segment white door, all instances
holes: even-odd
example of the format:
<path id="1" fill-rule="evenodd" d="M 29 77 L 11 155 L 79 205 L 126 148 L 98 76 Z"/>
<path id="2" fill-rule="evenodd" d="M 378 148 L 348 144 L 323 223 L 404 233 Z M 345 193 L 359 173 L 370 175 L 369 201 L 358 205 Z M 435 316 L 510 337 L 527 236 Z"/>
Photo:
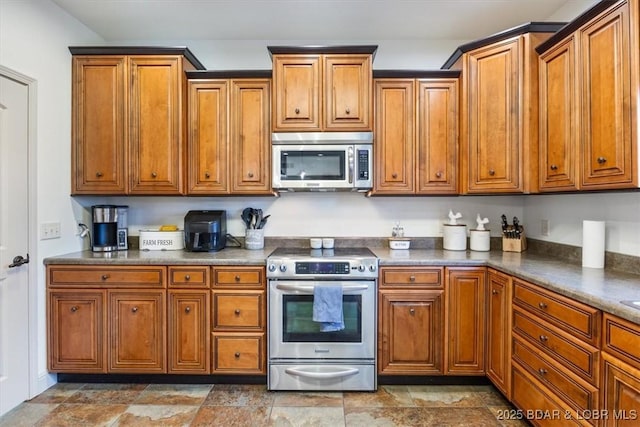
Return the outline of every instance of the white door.
<path id="1" fill-rule="evenodd" d="M 0 69 L 0 416 L 29 398 L 30 373 L 29 368 L 30 317 L 29 312 L 29 264 L 21 264 L 20 257 L 27 258 L 30 238 L 29 231 L 29 174 L 28 170 L 29 150 L 29 86 L 9 76 L 4 69 Z"/>

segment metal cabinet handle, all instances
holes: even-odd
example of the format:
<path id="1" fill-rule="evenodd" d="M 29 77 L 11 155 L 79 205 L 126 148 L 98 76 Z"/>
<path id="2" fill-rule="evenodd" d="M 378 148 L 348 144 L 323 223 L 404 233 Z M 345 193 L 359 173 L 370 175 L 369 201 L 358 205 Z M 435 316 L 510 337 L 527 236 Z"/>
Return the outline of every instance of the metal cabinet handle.
<path id="1" fill-rule="evenodd" d="M 104 281 L 109 279 L 110 277 L 111 276 L 107 274 L 103 274 L 101 277 L 102 280 Z"/>
<path id="2" fill-rule="evenodd" d="M 436 178 L 441 178 L 443 175 L 443 173 L 439 171 L 440 172 L 438 172 L 435 174 Z"/>
<path id="3" fill-rule="evenodd" d="M 350 113 L 350 109 L 347 107 L 345 111 L 345 112 L 348 116 Z"/>
<path id="4" fill-rule="evenodd" d="M 491 169 L 489 171 L 489 175 L 492 176 L 496 175 L 495 174 L 495 170 Z"/>
<path id="5" fill-rule="evenodd" d="M 239 282 L 241 279 L 242 278 L 238 275 L 236 275 L 234 279 L 235 279 L 236 282 Z"/>
<path id="6" fill-rule="evenodd" d="M 294 112 L 295 112 L 296 115 L 300 113 L 300 109 L 299 108 L 295 108 Z"/>
<path id="7" fill-rule="evenodd" d="M 412 275 L 409 277 L 409 281 L 411 282 L 415 282 L 416 278 L 416 277 Z"/>
<path id="8" fill-rule="evenodd" d="M 544 343 L 548 341 L 548 337 L 544 335 L 540 335 L 539 340 Z"/>
<path id="9" fill-rule="evenodd" d="M 540 302 L 538 305 L 540 309 L 544 309 L 543 310 L 547 308 L 547 304 L 543 302 Z"/>
<path id="10" fill-rule="evenodd" d="M 156 178 L 157 177 L 157 173 L 156 172 L 152 172 L 151 175 L 152 178 Z"/>
<path id="11" fill-rule="evenodd" d="M 248 175 L 249 178 L 253 178 L 254 176 L 253 172 L 249 172 Z"/>
<path id="12" fill-rule="evenodd" d="M 205 172 L 204 176 L 205 176 L 206 179 L 209 179 L 211 175 L 210 174 L 209 172 Z"/>
<path id="13" fill-rule="evenodd" d="M 399 176 L 398 175 L 397 173 L 393 173 L 392 176 L 393 179 L 395 179 Z"/>
<path id="14" fill-rule="evenodd" d="M 189 281 L 190 279 L 190 275 L 185 275 L 184 277 L 185 281 Z"/>
<path id="15" fill-rule="evenodd" d="M 415 310 L 414 308 L 410 308 L 409 312 L 410 314 L 410 315 L 414 316 L 415 314 Z"/>
<path id="16" fill-rule="evenodd" d="M 189 306 L 188 305 L 185 309 L 185 313 L 187 313 L 187 314 L 191 312 L 191 307 Z"/>
<path id="17" fill-rule="evenodd" d="M 495 289 L 493 289 L 492 292 L 493 295 L 496 295 L 500 293 Z"/>
<path id="18" fill-rule="evenodd" d="M 103 175 L 103 173 L 99 171 L 97 172 L 96 173 L 96 177 L 101 178 Z"/>
<path id="19" fill-rule="evenodd" d="M 604 157 L 599 157 L 598 156 L 597 161 L 600 164 L 602 164 L 606 163 L 607 159 Z"/>
<path id="20" fill-rule="evenodd" d="M 234 312 L 236 316 L 239 316 L 241 314 L 241 310 L 239 309 L 235 309 Z"/>
<path id="21" fill-rule="evenodd" d="M 138 311 L 138 307 L 136 306 L 135 306 L 130 310 L 134 313 L 136 313 Z"/>
<path id="22" fill-rule="evenodd" d="M 543 368 L 539 368 L 538 371 L 540 374 L 541 375 L 545 375 L 549 372 L 547 370 Z"/>
<path id="23" fill-rule="evenodd" d="M 75 313 L 76 312 L 78 311 L 79 307 L 77 306 L 72 306 L 70 309 L 70 311 Z"/>
<path id="24" fill-rule="evenodd" d="M 235 359 L 240 358 L 240 354 L 241 353 L 237 352 L 234 354 L 234 357 L 237 358 Z"/>
<path id="25" fill-rule="evenodd" d="M 551 170 L 556 171 L 558 168 L 558 166 L 554 164 L 551 164 L 550 167 Z"/>

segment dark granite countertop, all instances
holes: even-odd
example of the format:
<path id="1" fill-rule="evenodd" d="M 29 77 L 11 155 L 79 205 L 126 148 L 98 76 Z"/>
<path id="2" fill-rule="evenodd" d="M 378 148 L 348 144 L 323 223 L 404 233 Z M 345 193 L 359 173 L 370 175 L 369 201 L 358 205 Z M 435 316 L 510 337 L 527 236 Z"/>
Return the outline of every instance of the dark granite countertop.
<path id="1" fill-rule="evenodd" d="M 527 252 L 519 253 L 497 251 L 485 252 L 461 251 L 448 251 L 440 249 L 426 249 L 392 250 L 380 247 L 369 247 L 379 258 L 380 266 L 488 266 L 539 285 L 543 287 L 636 323 L 640 324 L 640 308 L 634 308 L 620 302 L 628 300 L 640 300 L 640 275 L 604 269 L 583 268 L 579 265 L 569 263 L 564 260 Z M 107 253 L 97 253 L 85 251 L 51 257 L 44 259 L 45 265 L 62 264 L 93 265 L 134 265 L 138 264 L 155 265 L 265 265 L 266 258 L 276 247 L 267 246 L 262 250 L 249 250 L 237 248 L 227 248 L 218 252 L 154 251 L 141 251 L 135 250 Z"/>

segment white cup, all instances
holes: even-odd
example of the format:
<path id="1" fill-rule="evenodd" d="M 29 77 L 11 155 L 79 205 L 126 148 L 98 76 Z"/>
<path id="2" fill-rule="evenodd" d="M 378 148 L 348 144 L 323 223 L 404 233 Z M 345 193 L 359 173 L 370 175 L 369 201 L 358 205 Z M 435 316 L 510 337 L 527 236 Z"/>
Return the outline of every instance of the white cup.
<path id="1" fill-rule="evenodd" d="M 322 247 L 325 249 L 333 249 L 334 247 L 334 239 L 332 238 L 323 238 L 322 241 Z"/>
<path id="2" fill-rule="evenodd" d="M 321 249 L 323 245 L 323 240 L 320 238 L 311 238 L 309 239 L 310 247 L 313 249 Z"/>

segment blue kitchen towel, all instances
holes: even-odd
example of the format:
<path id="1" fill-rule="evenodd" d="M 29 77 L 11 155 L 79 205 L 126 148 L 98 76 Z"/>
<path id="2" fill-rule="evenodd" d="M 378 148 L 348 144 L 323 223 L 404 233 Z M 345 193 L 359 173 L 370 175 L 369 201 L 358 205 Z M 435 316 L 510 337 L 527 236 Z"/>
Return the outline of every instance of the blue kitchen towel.
<path id="1" fill-rule="evenodd" d="M 321 323 L 320 332 L 330 332 L 343 330 L 345 328 L 343 314 L 343 290 L 341 285 L 320 285 L 314 287 L 313 314 L 313 321 Z"/>

